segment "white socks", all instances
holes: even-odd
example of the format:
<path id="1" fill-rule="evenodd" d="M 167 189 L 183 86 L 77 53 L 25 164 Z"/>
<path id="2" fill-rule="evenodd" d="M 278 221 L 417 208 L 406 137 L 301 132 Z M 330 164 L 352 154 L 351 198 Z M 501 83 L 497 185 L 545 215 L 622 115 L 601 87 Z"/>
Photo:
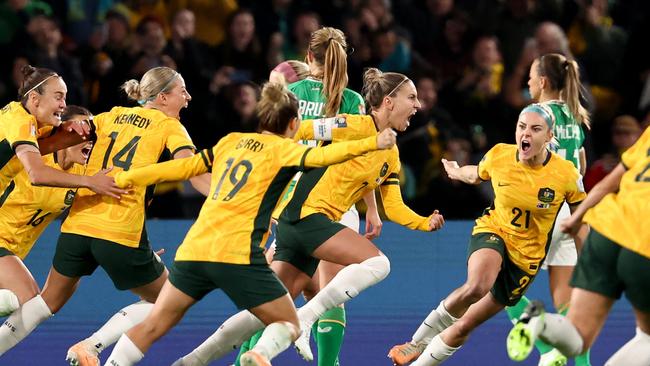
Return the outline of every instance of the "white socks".
<path id="1" fill-rule="evenodd" d="M 328 310 L 345 302 L 357 296 L 360 292 L 384 279 L 390 273 L 390 263 L 387 257 L 380 255 L 368 259 L 358 264 L 352 264 L 345 267 L 311 300 L 298 310 L 298 314 L 300 321 L 305 323 L 310 326 L 324 313 Z"/>
<path id="2" fill-rule="evenodd" d="M 5 289 L 0 289 L 0 317 L 8 316 L 9 315 L 19 308 L 20 305 L 17 297 L 11 290 Z"/>
<path id="3" fill-rule="evenodd" d="M 270 360 L 289 347 L 292 341 L 292 332 L 286 322 L 274 322 L 266 327 L 262 335 L 253 349 L 267 357 Z"/>
<path id="4" fill-rule="evenodd" d="M 95 349 L 99 353 L 109 346 L 116 342 L 122 334 L 141 322 L 145 319 L 153 307 L 153 304 L 145 301 L 140 301 L 123 308 L 114 315 L 97 331 L 90 337 L 86 339 Z"/>
<path id="5" fill-rule="evenodd" d="M 26 302 L 11 314 L 0 327 L 0 355 L 4 354 L 5 352 L 13 347 L 30 334 L 38 325 L 53 315 L 40 295 L 38 295 Z"/>
<path id="6" fill-rule="evenodd" d="M 541 329 L 538 337 L 548 344 L 553 346 L 558 349 L 561 353 L 570 358 L 574 358 L 583 352 L 583 339 L 569 319 L 562 315 L 558 314 L 547 313 L 542 317 L 535 317 L 530 320 L 528 327 L 536 331 L 535 329 Z M 543 320 L 543 326 L 539 327 L 534 323 Z"/>
<path id="7" fill-rule="evenodd" d="M 422 342 L 426 344 L 430 343 L 433 337 L 437 335 L 457 321 L 458 319 L 449 314 L 444 305 L 444 300 L 440 302 L 437 308 L 433 310 L 424 320 L 413 335 L 412 340 L 414 343 L 418 343 Z"/>
<path id="8" fill-rule="evenodd" d="M 143 354 L 137 346 L 130 340 L 126 334 L 123 334 L 120 338 L 106 362 L 105 365 L 116 366 L 129 366 L 133 365 L 138 362 L 144 358 Z"/>
<path id="9" fill-rule="evenodd" d="M 220 358 L 238 348 L 243 342 L 247 340 L 256 332 L 264 327 L 264 324 L 256 317 L 248 311 L 241 311 L 228 319 L 220 326 L 218 330 L 214 333 L 199 346 L 190 353 L 182 358 L 182 365 L 205 365 L 214 360 Z"/>
<path id="10" fill-rule="evenodd" d="M 650 365 L 650 335 L 643 332 L 637 326 L 636 331 L 636 335 L 622 347 L 613 355 L 609 359 L 604 366 L 646 366 Z"/>
<path id="11" fill-rule="evenodd" d="M 461 347 L 451 347 L 445 344 L 440 335 L 436 335 L 431 341 L 423 352 L 417 360 L 410 365 L 413 366 L 429 366 L 440 365 L 444 361 L 450 357 L 456 351 Z"/>

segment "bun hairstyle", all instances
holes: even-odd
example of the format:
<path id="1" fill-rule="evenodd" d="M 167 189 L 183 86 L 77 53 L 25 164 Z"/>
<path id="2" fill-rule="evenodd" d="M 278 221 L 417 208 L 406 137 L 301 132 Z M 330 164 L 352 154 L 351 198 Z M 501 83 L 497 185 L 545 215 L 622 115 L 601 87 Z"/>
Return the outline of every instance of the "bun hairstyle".
<path id="1" fill-rule="evenodd" d="M 174 86 L 173 82 L 181 75 L 177 72 L 169 67 L 155 67 L 145 73 L 139 82 L 134 79 L 129 80 L 122 84 L 121 88 L 125 91 L 129 99 L 137 101 L 139 104 L 143 105 L 155 99 L 158 94 L 167 92 Z"/>
<path id="2" fill-rule="evenodd" d="M 19 89 L 18 90 L 18 98 L 25 107 L 30 92 L 35 91 L 40 94 L 43 94 L 45 82 L 54 77 L 61 77 L 55 72 L 46 68 L 37 68 L 30 65 L 26 65 L 20 70 L 23 76 L 23 80 Z"/>
<path id="3" fill-rule="evenodd" d="M 289 91 L 283 84 L 273 83 L 268 83 L 264 84 L 261 94 L 261 98 L 257 106 L 257 114 L 259 121 L 259 131 L 268 131 L 277 134 L 281 134 L 285 132 L 291 120 L 298 116 L 298 101 L 294 94 Z"/>
<path id="4" fill-rule="evenodd" d="M 317 64 L 322 66 L 322 75 L 314 75 L 322 78 L 323 88 L 323 95 L 327 101 L 324 107 L 325 117 L 332 117 L 338 114 L 342 101 L 344 88 L 346 88 L 348 83 L 347 66 L 347 44 L 344 33 L 338 29 L 330 27 L 325 27 L 312 32 L 308 50 L 313 54 L 314 59 Z"/>
<path id="5" fill-rule="evenodd" d="M 376 68 L 369 68 L 364 72 L 363 79 L 363 84 L 362 93 L 366 102 L 370 106 L 369 110 L 376 109 L 380 107 L 385 96 L 395 96 L 403 84 L 410 79 L 406 76 L 404 74 L 392 72 L 383 72 Z"/>
<path id="6" fill-rule="evenodd" d="M 560 91 L 560 99 L 564 101 L 567 105 L 569 110 L 576 120 L 590 128 L 590 117 L 588 112 L 580 103 L 580 92 L 583 87 L 580 82 L 579 66 L 575 60 L 571 60 L 560 54 L 554 53 L 546 54 L 538 58 L 538 75 L 546 77 L 550 84 L 550 89 Z"/>

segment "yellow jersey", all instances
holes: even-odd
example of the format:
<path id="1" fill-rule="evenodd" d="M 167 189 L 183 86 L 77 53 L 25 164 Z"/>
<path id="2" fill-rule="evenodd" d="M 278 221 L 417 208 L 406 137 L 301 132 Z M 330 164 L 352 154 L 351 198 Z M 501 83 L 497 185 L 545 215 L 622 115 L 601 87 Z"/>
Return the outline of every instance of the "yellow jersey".
<path id="1" fill-rule="evenodd" d="M 535 274 L 546 255 L 554 224 L 560 208 L 565 201 L 572 205 L 579 204 L 586 196 L 582 184 L 582 178 L 573 164 L 550 151 L 545 162 L 538 167 L 531 167 L 519 162 L 517 146 L 508 144 L 498 144 L 488 151 L 478 166 L 478 175 L 481 180 L 490 180 L 495 194 L 494 204 L 477 219 L 472 234 L 485 233 L 495 233 L 504 240 L 509 258 L 521 269 L 530 274 Z"/>
<path id="2" fill-rule="evenodd" d="M 650 129 L 646 129 L 637 142 L 622 155 L 622 163 L 627 170 L 622 176 L 618 193 L 611 193 L 607 195 L 594 207 L 587 211 L 584 220 L 601 234 L 620 245 L 650 259 L 650 228 L 645 220 L 650 216 Z"/>
<path id="3" fill-rule="evenodd" d="M 334 221 L 339 221 L 341 217 L 354 204 L 362 199 L 364 195 L 380 187 L 385 211 L 389 220 L 413 229 L 428 230 L 428 218 L 420 216 L 407 207 L 402 200 L 398 177 L 401 167 L 398 150 L 395 145 L 392 149 L 373 151 L 347 161 L 303 174 L 297 184 L 293 194 L 280 215 L 282 219 L 293 222 L 315 213 L 322 213 Z M 330 140 L 335 144 L 339 141 L 354 140 L 378 134 L 372 117 L 365 115 L 340 115 L 336 117 L 305 121 L 301 126 L 295 138 L 311 140 Z"/>
<path id="4" fill-rule="evenodd" d="M 175 261 L 202 261 L 238 264 L 267 264 L 261 252 L 268 237 L 271 214 L 283 190 L 295 173 L 309 167 L 319 167 L 345 160 L 376 148 L 376 136 L 347 143 L 333 144 L 324 148 L 310 148 L 278 135 L 251 133 L 231 133 L 223 138 L 211 150 L 204 150 L 192 158 L 171 161 L 117 174 L 116 181 L 119 186 L 127 186 L 131 184 L 149 184 L 169 180 L 182 180 L 208 171 L 212 171 L 210 192 L 196 220 L 176 254 Z"/>
<path id="5" fill-rule="evenodd" d="M 72 204 L 75 194 L 75 189 L 40 186 L 32 186 L 26 171 L 22 170 L 10 183 L 0 197 L 0 246 L 9 250 L 22 259 L 26 257 L 36 241 L 46 227 Z M 43 157 L 45 165 L 62 170 L 56 160 L 56 152 Z M 80 175 L 84 173 L 84 166 L 76 164 L 65 172 Z"/>
<path id="6" fill-rule="evenodd" d="M 173 156 L 177 151 L 184 149 L 195 149 L 186 130 L 176 118 L 170 117 L 158 110 L 139 107 L 114 107 L 111 111 L 94 116 L 97 138 L 88 162 L 86 174 L 92 175 L 105 168 L 114 167 L 109 175 L 114 175 L 118 172 L 154 164 L 158 161 L 164 149 L 168 149 Z M 148 246 L 148 242 L 144 228 L 146 195 L 150 195 L 153 190 L 145 187 L 134 187 L 131 194 L 123 195 L 120 200 L 103 195 L 99 195 L 87 189 L 80 189 L 61 230 L 62 232 L 83 235 L 106 240 L 130 247 Z"/>
<path id="7" fill-rule="evenodd" d="M 38 149 L 37 134 L 38 128 L 36 118 L 25 109 L 20 102 L 11 102 L 0 110 L 0 190 L 4 191 L 13 179 L 23 168 L 22 164 L 15 154 L 15 149 L 18 145 L 25 144 L 33 145 Z"/>

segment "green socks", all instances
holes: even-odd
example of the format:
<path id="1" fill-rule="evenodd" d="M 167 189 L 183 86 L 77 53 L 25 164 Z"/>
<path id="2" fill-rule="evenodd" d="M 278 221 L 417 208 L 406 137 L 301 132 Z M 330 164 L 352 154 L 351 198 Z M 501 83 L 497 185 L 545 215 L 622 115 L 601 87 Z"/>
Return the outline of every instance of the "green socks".
<path id="1" fill-rule="evenodd" d="M 312 334 L 316 341 L 318 352 L 318 366 L 339 366 L 338 356 L 343 342 L 345 326 L 345 308 L 336 307 L 322 314 L 318 322 L 315 322 L 312 328 Z M 235 366 L 240 366 L 239 360 L 242 354 L 253 348 L 264 331 L 260 330 L 241 346 L 237 358 L 235 362 Z"/>
<path id="2" fill-rule="evenodd" d="M 244 342 L 241 346 L 238 354 L 234 364 L 236 366 L 240 366 L 240 358 L 243 354 L 251 349 L 256 345 L 264 330 L 263 328 L 256 333 L 248 340 Z"/>
<path id="3" fill-rule="evenodd" d="M 518 303 L 513 306 L 505 308 L 508 316 L 511 321 L 515 321 L 519 319 L 519 318 L 523 313 L 526 307 L 530 302 L 530 300 L 523 296 Z M 540 355 L 548 352 L 552 350 L 553 348 L 542 341 L 538 339 L 535 343 L 535 348 L 539 351 Z"/>
<path id="4" fill-rule="evenodd" d="M 346 318 L 345 315 L 345 309 L 340 307 L 336 307 L 329 310 L 322 315 L 317 323 L 317 328 L 312 333 L 316 339 L 318 351 L 318 366 L 339 366 L 338 357 L 343 342 Z"/>

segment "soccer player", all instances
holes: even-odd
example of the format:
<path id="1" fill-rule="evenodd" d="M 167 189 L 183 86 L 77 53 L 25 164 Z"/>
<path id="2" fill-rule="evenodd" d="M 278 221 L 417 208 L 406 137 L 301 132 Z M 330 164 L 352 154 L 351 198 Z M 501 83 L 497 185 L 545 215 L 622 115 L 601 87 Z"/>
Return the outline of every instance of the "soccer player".
<path id="1" fill-rule="evenodd" d="M 591 227 L 572 277 L 571 303 L 566 317 L 556 314 L 545 314 L 542 306 L 534 301 L 508 336 L 508 353 L 511 358 L 519 361 L 525 359 L 532 350 L 534 340 L 541 339 L 555 347 L 569 358 L 582 353 L 592 345 L 599 333 L 613 304 L 624 292 L 634 309 L 637 324 L 636 335 L 616 352 L 605 364 L 609 366 L 650 366 L 650 231 L 645 220 L 650 214 L 649 198 L 650 194 L 650 129 L 646 129 L 640 139 L 622 155 L 622 160 L 613 171 L 593 188 L 587 197 L 570 218 L 562 223 L 562 231 L 576 235 L 583 221 Z"/>
<path id="2" fill-rule="evenodd" d="M 582 146 L 585 138 L 582 125 L 589 129 L 589 114 L 580 104 L 579 94 L 582 87 L 579 78 L 579 71 L 577 63 L 559 54 L 546 54 L 534 60 L 530 69 L 528 87 L 532 98 L 550 109 L 554 120 L 554 143 L 550 144 L 551 149 L 563 158 L 572 162 L 583 176 L 586 169 L 585 151 Z M 547 256 L 542 266 L 542 270 L 548 268 L 550 290 L 555 308 L 560 314 L 566 314 L 569 305 L 571 290 L 569 283 L 573 269 L 576 263 L 579 249 L 571 236 L 560 231 L 559 226 L 561 222 L 570 216 L 569 207 L 565 202 L 561 208 L 554 226 Z M 561 366 L 567 363 L 566 357 L 539 340 L 535 345 L 541 355 L 539 366 Z M 519 319 L 530 300 L 524 296 L 515 306 L 505 308 L 509 318 L 515 322 Z M 588 349 L 584 354 L 575 359 L 576 366 L 590 366 Z"/>
<path id="3" fill-rule="evenodd" d="M 60 76 L 51 70 L 43 68 L 37 68 L 27 65 L 21 70 L 24 78 L 18 92 L 20 100 L 8 104 L 0 110 L 0 190 L 5 190 L 15 176 L 23 169 L 27 171 L 31 184 L 72 188 L 85 187 L 97 193 L 117 197 L 124 192 L 114 185 L 113 178 L 105 175 L 105 171 L 98 172 L 93 176 L 76 175 L 67 173 L 45 164 L 41 156 L 62 148 L 78 144 L 89 136 L 89 125 L 80 121 L 70 121 L 61 126 L 61 115 L 66 105 L 65 100 L 67 92 L 66 84 Z M 53 127 L 59 127 L 50 138 L 37 139 L 51 132 Z"/>
<path id="4" fill-rule="evenodd" d="M 306 120 L 327 117 L 334 117 L 338 114 L 365 114 L 365 102 L 360 94 L 346 87 L 348 82 L 347 67 L 348 46 L 343 32 L 337 28 L 325 27 L 312 32 L 306 59 L 309 69 L 309 75 L 287 86 L 298 98 L 301 117 Z M 342 345 L 346 323 L 345 309 L 342 304 L 324 313 L 312 329 L 318 347 L 318 366 L 338 366 L 338 356 Z M 312 277 L 312 282 L 305 294 L 307 301 L 329 282 L 344 266 L 323 260 L 319 263 L 316 275 Z M 370 191 L 363 198 L 368 208 L 366 216 L 366 237 L 371 240 L 380 234 L 382 224 L 378 213 L 374 191 Z M 358 233 L 359 229 L 359 214 L 354 204 L 342 216 L 339 222 Z M 290 197 L 299 178 L 299 174 L 291 183 L 285 196 Z M 287 201 L 285 200 L 274 212 L 276 219 Z M 304 139 L 303 143 L 316 147 L 317 141 Z M 246 345 L 242 345 L 240 354 L 246 349 Z"/>
<path id="5" fill-rule="evenodd" d="M 582 186 L 581 176 L 573 164 L 547 149 L 553 137 L 553 119 L 550 111 L 542 104 L 533 104 L 524 108 L 519 116 L 515 136 L 517 145 L 498 144 L 488 151 L 478 166 L 470 165 L 459 167 L 457 162 L 442 160 L 449 178 L 471 184 L 478 184 L 482 181 L 490 180 L 495 193 L 494 203 L 476 222 L 470 238 L 467 277 L 466 282 L 446 297 L 426 318 L 414 334 L 410 342 L 392 348 L 388 354 L 395 364 L 404 365 L 414 360 L 413 366 L 438 365 L 451 356 L 461 346 L 472 331 L 505 307 L 516 304 L 534 278 L 545 256 L 549 237 L 556 217 L 561 206 L 565 201 L 572 205 L 579 203 L 585 196 Z"/>
<path id="6" fill-rule="evenodd" d="M 214 289 L 221 288 L 239 309 L 249 309 L 243 315 L 246 331 L 240 333 L 236 342 L 240 344 L 266 323 L 267 327 L 256 345 L 241 357 L 241 365 L 252 366 L 270 365 L 270 360 L 289 346 L 299 333 L 298 320 L 294 305 L 286 290 L 269 267 L 263 254 L 263 248 L 268 235 L 272 211 L 284 189 L 296 171 L 335 163 L 378 149 L 390 149 L 395 144 L 395 132 L 388 129 L 381 134 L 350 142 L 331 145 L 323 148 L 311 148 L 296 143 L 290 139 L 296 132 L 300 123 L 297 98 L 282 85 L 269 83 L 263 89 L 258 111 L 260 133 L 232 133 L 223 138 L 211 149 L 202 151 L 200 155 L 183 161 L 168 162 L 124 173 L 117 177 L 119 185 L 133 184 L 144 185 L 165 180 L 183 179 L 213 170 L 210 194 L 203 206 L 196 222 L 192 227 L 177 252 L 171 274 L 147 319 L 120 338 L 106 364 L 125 366 L 141 361 L 144 352 L 179 321 L 188 308 Z"/>
<path id="7" fill-rule="evenodd" d="M 31 185 L 27 170 L 21 170 L 9 184 L 0 196 L 0 316 L 7 316 L 40 293 L 40 289 L 30 272 L 25 266 L 23 261 L 45 228 L 71 205 L 75 194 L 74 189 Z M 45 165 L 72 174 L 83 175 L 85 165 L 93 142 L 88 141 L 65 149 L 58 150 L 43 157 Z M 61 116 L 62 121 L 92 119 L 90 112 L 82 107 L 67 105 Z"/>
<path id="8" fill-rule="evenodd" d="M 28 311 L 14 312 L 5 324 L 0 327 L 0 354 L 5 352 L 27 336 L 36 326 L 58 311 L 74 293 L 81 277 L 92 274 L 98 266 L 102 266 L 118 290 L 130 290 L 144 301 L 125 307 L 95 334 L 71 348 L 68 353 L 68 358 L 72 364 L 98 365 L 97 353 L 116 341 L 123 332 L 144 319 L 151 308 L 167 276 L 167 270 L 153 252 L 149 244 L 145 228 L 145 203 L 147 199 L 145 187 L 137 187 L 120 199 L 98 195 L 83 189 L 78 191 L 68 216 L 62 226 L 51 269 L 42 291 L 40 303 Z M 168 67 L 157 67 L 146 72 L 140 82 L 131 79 L 122 86 L 129 97 L 142 105 L 135 107 L 114 107 L 111 111 L 99 114 L 94 119 L 97 139 L 87 165 L 87 175 L 113 167 L 115 172 L 157 163 L 163 149 L 169 149 L 175 159 L 193 155 L 194 147 L 190 138 L 178 119 L 180 110 L 185 107 L 191 99 L 181 75 Z M 196 177 L 192 182 L 198 190 L 207 194 L 207 177 Z M 39 320 L 26 323 L 25 316 Z"/>
<path id="9" fill-rule="evenodd" d="M 395 146 L 391 149 L 372 152 L 343 163 L 331 166 L 325 170 L 314 170 L 304 174 L 296 186 L 294 194 L 280 216 L 277 229 L 277 248 L 271 267 L 287 288 L 293 299 L 300 294 L 316 271 L 320 259 L 346 266 L 298 312 L 302 333 L 295 346 L 306 360 L 314 359 L 309 346 L 310 329 L 313 323 L 327 311 L 358 295 L 363 290 L 383 280 L 390 271 L 390 262 L 370 240 L 338 222 L 343 214 L 366 194 L 380 187 L 386 213 L 390 220 L 413 229 L 425 231 L 438 230 L 445 222 L 436 210 L 430 217 L 419 216 L 404 204 L 400 192 L 398 174 L 400 170 L 399 152 Z M 378 131 L 393 129 L 404 131 L 420 105 L 414 83 L 404 75 L 397 73 L 384 73 L 372 67 L 364 73 L 364 97 L 371 107 L 370 115 L 340 115 L 336 117 L 305 121 L 294 138 L 310 140 L 331 140 L 334 146 L 342 141 L 377 135 Z M 263 324 L 250 321 L 250 312 L 240 312 L 229 319 L 200 346 L 176 362 L 174 366 L 203 365 L 221 357 L 240 345 L 247 334 L 260 330 Z"/>

